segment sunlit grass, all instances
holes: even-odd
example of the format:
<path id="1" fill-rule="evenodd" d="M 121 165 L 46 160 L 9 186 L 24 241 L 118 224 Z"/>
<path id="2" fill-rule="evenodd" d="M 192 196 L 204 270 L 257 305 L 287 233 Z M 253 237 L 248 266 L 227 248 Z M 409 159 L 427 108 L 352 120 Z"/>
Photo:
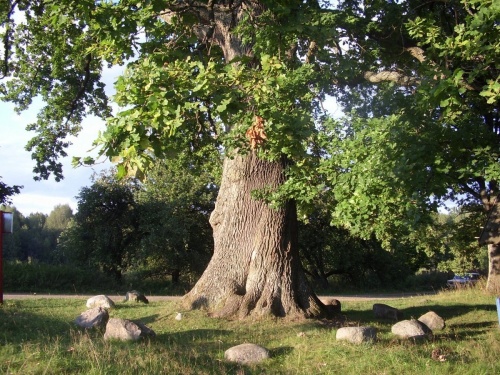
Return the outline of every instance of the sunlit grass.
<path id="1" fill-rule="evenodd" d="M 372 312 L 373 302 L 344 301 L 342 308 L 343 325 L 371 325 L 378 329 L 378 341 L 373 344 L 356 345 L 335 341 L 338 322 L 306 320 L 293 322 L 275 319 L 232 321 L 209 318 L 203 311 L 184 311 L 174 302 L 152 302 L 148 305 L 117 302 L 117 308 L 110 311 L 110 316 L 140 320 L 157 332 L 157 338 L 134 343 L 104 342 L 103 332 L 95 331 L 86 332 L 77 328 L 72 322 L 85 309 L 85 300 L 71 299 L 38 299 L 6 301 L 0 309 L 0 373 L 5 374 L 420 374 L 500 374 L 498 355 L 500 351 L 500 334 L 494 298 L 486 294 L 479 288 L 443 292 L 438 295 L 379 301 L 401 309 L 407 318 L 417 318 L 431 309 L 446 319 L 447 325 L 443 331 L 436 332 L 432 341 L 414 342 L 396 339 L 390 332 L 393 323 L 375 319 Z M 253 366 L 241 366 L 224 361 L 224 351 L 230 347 L 245 342 L 255 343 L 270 349 L 272 357 L 264 363 Z M 438 361 L 430 357 L 434 349 L 444 354 L 444 361 Z M 179 322 L 174 318 L 177 312 L 182 312 L 183 318 Z"/>

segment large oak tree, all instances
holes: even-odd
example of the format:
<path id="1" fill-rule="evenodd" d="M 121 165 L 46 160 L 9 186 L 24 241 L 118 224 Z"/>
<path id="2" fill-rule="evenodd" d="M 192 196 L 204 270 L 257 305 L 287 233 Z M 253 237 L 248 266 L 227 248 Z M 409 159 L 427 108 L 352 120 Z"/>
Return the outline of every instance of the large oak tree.
<path id="1" fill-rule="evenodd" d="M 297 253 L 297 205 L 302 211 L 313 198 L 338 187 L 338 172 L 349 172 L 350 163 L 321 163 L 337 153 L 329 145 L 331 139 L 345 139 L 345 127 L 330 126 L 321 104 L 327 94 L 341 99 L 372 98 L 377 84 L 389 83 L 408 96 L 421 87 L 424 93 L 440 89 L 436 82 L 446 81 L 450 90 L 456 87 L 457 95 L 445 95 L 443 103 L 430 103 L 431 109 L 452 105 L 446 99 L 451 96 L 470 109 L 481 101 L 467 101 L 469 97 L 497 103 L 498 89 L 494 81 L 480 79 L 442 66 L 436 42 L 427 35 L 453 33 L 463 20 L 491 24 L 485 13 L 492 1 L 455 2 L 385 1 L 285 1 L 250 0 L 204 1 L 76 1 L 11 0 L 1 5 L 4 53 L 1 69 L 4 77 L 10 77 L 0 88 L 3 99 L 14 101 L 21 111 L 38 95 L 47 103 L 30 129 L 39 133 L 28 145 L 36 162 L 35 172 L 39 178 L 62 178 L 59 156 L 65 156 L 66 136 L 78 133 L 82 118 L 88 112 L 108 119 L 108 128 L 99 138 L 103 154 L 117 162 L 120 173 L 143 177 L 158 158 L 168 158 L 183 153 L 199 159 L 213 147 L 223 152 L 225 159 L 220 192 L 211 219 L 215 243 L 213 259 L 199 281 L 183 300 L 191 307 L 206 307 L 218 316 L 259 314 L 321 316 L 329 312 L 307 284 Z M 115 101 L 123 109 L 112 117 L 101 79 L 103 64 L 122 64 L 128 60 L 128 69 L 117 81 Z M 412 206 L 396 209 L 404 217 L 411 217 Z M 472 58 L 487 60 L 491 53 L 487 48 Z M 413 105 L 420 119 L 430 109 Z M 16 21 L 15 10 L 23 11 L 24 21 Z M 349 200 L 336 200 L 344 210 Z M 479 39 L 485 45 L 496 39 Z M 407 197 L 409 188 L 398 196 Z M 406 25 L 416 18 L 413 28 Z"/>

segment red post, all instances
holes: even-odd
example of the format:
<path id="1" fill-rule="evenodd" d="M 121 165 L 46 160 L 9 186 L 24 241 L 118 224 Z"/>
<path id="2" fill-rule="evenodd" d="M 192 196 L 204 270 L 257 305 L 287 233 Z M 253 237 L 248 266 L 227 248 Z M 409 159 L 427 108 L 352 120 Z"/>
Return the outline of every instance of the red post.
<path id="1" fill-rule="evenodd" d="M 4 222 L 4 212 L 0 210 L 0 304 L 4 305 L 3 304 L 3 242 Z"/>

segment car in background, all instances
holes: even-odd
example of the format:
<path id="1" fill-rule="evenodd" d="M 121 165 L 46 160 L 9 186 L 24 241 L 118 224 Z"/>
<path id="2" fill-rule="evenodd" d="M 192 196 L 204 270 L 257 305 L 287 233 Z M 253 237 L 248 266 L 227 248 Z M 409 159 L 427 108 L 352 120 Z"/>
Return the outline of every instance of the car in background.
<path id="1" fill-rule="evenodd" d="M 480 274 L 478 273 L 467 273 L 465 274 L 459 275 L 455 275 L 452 279 L 447 281 L 447 285 L 450 287 L 458 287 L 471 286 L 475 284 L 480 278 Z"/>

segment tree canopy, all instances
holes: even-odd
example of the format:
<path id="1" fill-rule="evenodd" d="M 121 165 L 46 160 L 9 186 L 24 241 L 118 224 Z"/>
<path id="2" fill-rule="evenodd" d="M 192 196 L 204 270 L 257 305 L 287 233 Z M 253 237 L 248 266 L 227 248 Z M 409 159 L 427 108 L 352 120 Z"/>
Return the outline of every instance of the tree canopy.
<path id="1" fill-rule="evenodd" d="M 423 199 L 403 211 L 419 211 L 430 196 L 441 197 L 453 186 L 459 186 L 458 193 L 471 190 L 471 185 L 497 181 L 499 171 L 495 156 L 498 152 L 497 132 L 500 85 L 498 75 L 499 5 L 490 0 L 435 2 L 417 2 L 341 1 L 334 4 L 324 1 L 261 2 L 191 1 L 107 1 L 59 2 L 10 0 L 2 6 L 3 46 L 2 74 L 5 79 L 0 88 L 2 99 L 13 101 L 19 110 L 25 110 L 36 96 L 41 96 L 46 104 L 35 123 L 27 128 L 38 133 L 27 146 L 33 153 L 37 178 L 62 177 L 60 157 L 65 155 L 66 137 L 79 131 L 82 117 L 91 113 L 108 120 L 108 128 L 100 138 L 104 154 L 118 161 L 121 173 L 142 173 L 148 170 L 156 157 L 168 157 L 180 152 L 202 153 L 205 147 L 248 148 L 253 143 L 244 136 L 256 123 L 256 115 L 264 120 L 265 141 L 259 145 L 262 156 L 270 159 L 285 155 L 296 163 L 283 192 L 305 201 L 322 189 L 322 181 L 309 182 L 318 175 L 317 163 L 311 159 L 326 116 L 320 106 L 326 95 L 334 95 L 348 110 L 355 109 L 358 117 L 369 117 L 364 135 L 356 129 L 353 143 L 341 131 L 362 121 L 354 119 L 335 125 L 338 129 L 331 135 L 334 146 L 325 149 L 322 155 L 334 155 L 337 148 L 362 151 L 379 141 L 387 148 L 394 144 L 398 149 L 386 150 L 383 168 L 349 153 L 342 153 L 346 164 L 356 160 L 391 185 L 390 174 L 420 174 L 408 179 L 403 195 L 409 201 L 415 201 L 412 195 L 419 194 Z M 243 56 L 235 59 L 224 55 L 226 48 L 216 43 L 209 22 L 241 6 L 237 19 L 228 19 L 226 27 L 248 47 Z M 101 79 L 103 65 L 126 64 L 126 74 L 117 80 L 115 101 L 124 109 L 112 117 Z M 375 191 L 357 189 L 373 189 L 358 179 L 355 187 L 351 186 L 342 194 L 343 182 L 336 183 L 339 212 L 347 206 L 364 206 L 368 215 L 371 203 L 357 201 L 358 197 L 371 197 Z M 344 162 L 331 158 L 332 166 L 321 170 L 321 177 L 345 170 Z M 440 174 L 442 178 L 433 178 L 434 186 L 423 187 L 430 175 Z M 377 176 L 366 176 L 365 181 L 377 181 Z M 249 10 L 259 8 L 257 17 Z"/>
<path id="2" fill-rule="evenodd" d="M 218 150 L 227 157 L 222 182 L 222 205 L 253 187 L 252 195 L 281 210 L 279 219 L 268 212 L 266 227 L 283 219 L 285 230 L 275 236 L 290 236 L 273 248 L 278 259 L 294 246 L 295 204 L 304 218 L 318 198 L 330 203 L 331 222 L 348 227 L 353 233 L 368 238 L 374 233 L 389 248 L 392 238 L 408 236 L 420 223 L 425 224 L 441 202 L 452 199 L 480 199 L 487 210 L 498 193 L 499 167 L 499 100 L 500 4 L 494 0 L 406 1 L 233 0 L 181 1 L 156 0 L 144 1 L 45 1 L 9 0 L 0 7 L 3 47 L 1 98 L 15 103 L 19 111 L 26 109 L 38 95 L 47 103 L 29 129 L 38 133 L 27 146 L 36 162 L 36 178 L 63 178 L 59 158 L 66 155 L 67 137 L 79 131 L 82 118 L 89 113 L 107 120 L 107 128 L 96 141 L 104 155 L 117 163 L 119 176 L 134 175 L 142 179 L 160 160 L 181 156 L 197 161 Z M 126 72 L 115 83 L 118 112 L 112 115 L 102 80 L 103 66 L 127 64 Z M 262 299 L 262 307 L 272 304 L 280 314 L 307 305 L 308 313 L 315 314 L 314 299 L 297 298 L 290 288 L 290 301 L 295 299 L 295 305 Z M 331 95 L 343 106 L 347 116 L 340 120 L 331 117 L 322 104 Z M 237 301 L 245 300 L 244 315 L 258 303 L 249 295 L 241 298 L 243 285 L 227 289 Z M 287 260 L 287 272 L 301 274 L 292 257 Z M 255 261 L 254 251 L 241 249 L 241 257 Z M 79 158 L 74 163 L 93 163 L 90 158 Z M 213 227 L 219 225 L 218 212 L 212 219 Z M 247 283 L 247 275 L 238 275 L 242 283 Z M 300 285 L 301 275 L 289 285 Z M 253 174 L 241 172 L 249 167 Z"/>

